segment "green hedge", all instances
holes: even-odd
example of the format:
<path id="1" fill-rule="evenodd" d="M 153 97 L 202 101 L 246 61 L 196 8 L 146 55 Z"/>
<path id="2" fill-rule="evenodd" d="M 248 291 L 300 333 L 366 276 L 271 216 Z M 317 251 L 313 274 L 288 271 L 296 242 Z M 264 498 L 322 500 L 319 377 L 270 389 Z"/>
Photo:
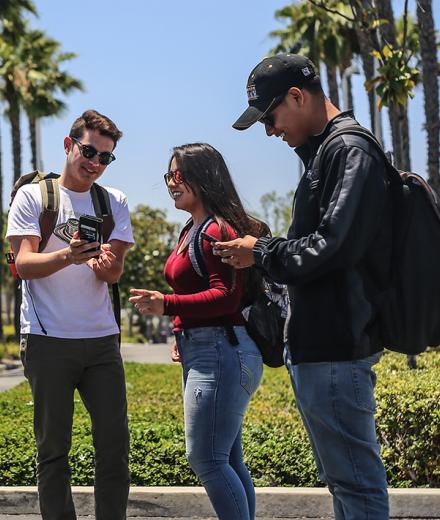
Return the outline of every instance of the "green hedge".
<path id="1" fill-rule="evenodd" d="M 377 405 L 378 430 L 390 485 L 397 487 L 427 486 L 440 487 L 440 391 L 439 387 L 440 353 L 433 351 L 419 357 L 419 369 L 410 371 L 406 366 L 406 356 L 387 353 L 378 366 Z M 180 372 L 180 366 L 126 364 L 131 438 L 131 468 L 133 485 L 189 485 L 198 483 L 185 459 Z M 265 370 L 263 382 L 251 404 L 245 421 L 244 434 L 245 457 L 256 484 L 260 486 L 320 486 L 308 441 L 293 401 L 293 396 L 286 370 Z M 35 452 L 32 429 L 32 399 L 26 383 L 10 391 L 0 394 L 0 485 L 35 485 Z M 74 485 L 91 485 L 93 481 L 93 456 L 89 418 L 78 396 L 76 396 L 73 445 L 71 453 L 72 481 Z"/>

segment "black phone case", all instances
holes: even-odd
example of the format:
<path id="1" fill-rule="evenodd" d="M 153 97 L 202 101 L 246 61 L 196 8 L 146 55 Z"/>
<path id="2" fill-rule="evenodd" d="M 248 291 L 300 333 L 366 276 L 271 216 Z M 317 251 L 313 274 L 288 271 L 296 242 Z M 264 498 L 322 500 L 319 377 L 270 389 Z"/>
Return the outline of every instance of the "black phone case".
<path id="1" fill-rule="evenodd" d="M 80 239 L 85 240 L 89 242 L 93 242 L 97 241 L 102 243 L 102 226 L 103 222 L 101 218 L 87 215 L 81 215 L 78 222 L 78 228 Z M 89 249 L 91 251 L 97 251 L 101 248 L 99 247 Z"/>
<path id="2" fill-rule="evenodd" d="M 201 237 L 205 240 L 206 240 L 211 243 L 214 243 L 219 241 L 220 240 L 216 238 L 203 231 L 200 234 Z"/>

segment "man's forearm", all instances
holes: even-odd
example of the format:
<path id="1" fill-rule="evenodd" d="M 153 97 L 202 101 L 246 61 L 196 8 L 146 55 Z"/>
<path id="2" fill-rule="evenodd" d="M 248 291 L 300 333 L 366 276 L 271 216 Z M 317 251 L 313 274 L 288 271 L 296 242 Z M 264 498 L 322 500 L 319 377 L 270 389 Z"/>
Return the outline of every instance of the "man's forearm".
<path id="1" fill-rule="evenodd" d="M 39 253 L 28 251 L 19 254 L 16 259 L 17 271 L 21 279 L 29 280 L 47 277 L 72 264 L 72 262 L 69 257 L 69 252 L 68 248 L 64 248 L 55 252 L 45 253 Z"/>

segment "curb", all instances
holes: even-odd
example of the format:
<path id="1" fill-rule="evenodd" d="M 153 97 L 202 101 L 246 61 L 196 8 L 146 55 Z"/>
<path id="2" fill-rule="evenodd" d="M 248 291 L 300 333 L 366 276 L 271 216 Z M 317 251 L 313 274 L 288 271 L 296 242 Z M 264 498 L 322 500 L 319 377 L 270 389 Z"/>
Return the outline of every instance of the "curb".
<path id="1" fill-rule="evenodd" d="M 215 515 L 205 492 L 202 487 L 131 487 L 130 492 L 127 516 L 137 516 L 162 518 L 179 517 L 207 517 Z M 332 498 L 326 488 L 257 488 L 257 517 L 298 518 L 333 517 Z M 440 518 L 440 489 L 401 489 L 389 488 L 391 518 L 426 518 L 435 519 Z M 37 487 L 0 487 L 0 514 L 39 514 Z M 77 515 L 94 515 L 94 499 L 92 487 L 72 487 Z"/>

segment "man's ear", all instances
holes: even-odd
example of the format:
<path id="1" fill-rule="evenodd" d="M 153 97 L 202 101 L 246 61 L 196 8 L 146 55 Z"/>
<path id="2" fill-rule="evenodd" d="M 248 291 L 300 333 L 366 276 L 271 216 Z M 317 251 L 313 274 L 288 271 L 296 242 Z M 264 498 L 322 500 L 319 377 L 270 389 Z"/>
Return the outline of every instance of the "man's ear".
<path id="1" fill-rule="evenodd" d="M 302 106 L 304 103 L 304 94 L 303 90 L 297 87 L 292 87 L 288 90 L 288 94 L 292 97 L 294 101 L 298 106 Z"/>
<path id="2" fill-rule="evenodd" d="M 68 136 L 67 135 L 64 139 L 64 145 L 65 153 L 68 154 L 71 150 L 73 143 L 72 138 Z"/>

